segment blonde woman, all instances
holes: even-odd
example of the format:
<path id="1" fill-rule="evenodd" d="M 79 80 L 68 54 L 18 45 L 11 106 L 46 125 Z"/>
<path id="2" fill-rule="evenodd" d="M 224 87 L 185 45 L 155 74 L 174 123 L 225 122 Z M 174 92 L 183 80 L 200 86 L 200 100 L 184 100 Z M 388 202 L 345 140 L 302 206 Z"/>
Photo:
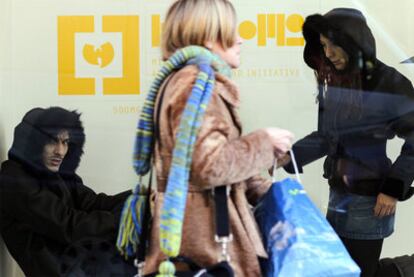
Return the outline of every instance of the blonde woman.
<path id="1" fill-rule="evenodd" d="M 159 82 L 155 82 L 154 97 L 155 103 L 147 102 L 155 108 L 145 118 L 153 118 L 145 124 L 156 122 L 158 131 L 151 135 L 156 137 L 154 154 L 157 184 L 150 238 L 150 243 L 145 266 L 145 273 L 157 272 L 160 263 L 166 259 L 168 239 L 162 234 L 173 228 L 162 221 L 168 216 L 163 214 L 168 196 L 168 188 L 174 166 L 175 149 L 183 136 L 181 127 L 193 118 L 186 113 L 186 108 L 194 90 L 199 87 L 199 73 L 204 70 L 202 65 L 208 63 L 214 71 L 210 79 L 203 84 L 212 91 L 206 103 L 196 107 L 203 113 L 196 127 L 188 171 L 188 177 L 179 196 L 184 196 L 183 222 L 179 229 L 178 247 L 174 246 L 170 256 L 178 255 L 188 257 L 201 266 L 206 267 L 216 264 L 220 255 L 221 247 L 215 240 L 214 203 L 211 192 L 214 187 L 227 185 L 230 190 L 228 199 L 229 223 L 233 239 L 229 245 L 231 264 L 237 276 L 261 276 L 259 257 L 267 257 L 258 229 L 250 209 L 268 189 L 272 182 L 259 176 L 260 172 L 271 167 L 274 159 L 283 157 L 291 147 L 293 135 L 288 131 L 275 128 L 262 129 L 243 135 L 241 123 L 237 112 L 240 102 L 239 89 L 230 78 L 230 69 L 239 67 L 240 61 L 240 47 L 242 43 L 236 32 L 236 13 L 231 3 L 226 0 L 183 0 L 174 2 L 168 10 L 165 21 L 162 42 L 162 57 L 169 62 Z M 138 160 L 136 164 L 137 171 L 143 168 L 138 154 Z M 175 63 L 179 59 L 184 59 L 184 63 Z"/>

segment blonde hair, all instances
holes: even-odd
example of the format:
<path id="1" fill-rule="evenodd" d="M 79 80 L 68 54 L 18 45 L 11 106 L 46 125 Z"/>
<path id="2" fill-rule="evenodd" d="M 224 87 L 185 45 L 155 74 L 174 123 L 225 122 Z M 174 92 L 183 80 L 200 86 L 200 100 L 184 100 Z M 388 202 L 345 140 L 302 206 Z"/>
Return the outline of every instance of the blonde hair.
<path id="1" fill-rule="evenodd" d="M 170 56 L 178 49 L 191 45 L 196 45 L 203 46 L 207 42 L 219 42 L 225 50 L 230 47 L 236 42 L 236 13 L 232 4 L 227 0 L 178 0 L 172 4 L 168 10 L 163 28 L 161 48 L 163 59 L 167 59 Z"/>

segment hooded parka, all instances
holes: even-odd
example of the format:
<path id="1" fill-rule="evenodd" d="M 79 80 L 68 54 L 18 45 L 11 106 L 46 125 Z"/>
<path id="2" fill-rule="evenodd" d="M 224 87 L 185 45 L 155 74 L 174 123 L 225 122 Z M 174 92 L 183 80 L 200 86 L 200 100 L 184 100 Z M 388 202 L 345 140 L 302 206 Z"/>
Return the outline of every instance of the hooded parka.
<path id="1" fill-rule="evenodd" d="M 412 196 L 414 190 L 411 186 L 414 178 L 414 89 L 410 81 L 395 69 L 386 65 L 376 58 L 375 40 L 365 18 L 359 10 L 346 8 L 336 8 L 324 15 L 317 14 L 307 17 L 303 26 L 303 34 L 306 41 L 304 52 L 304 59 L 308 66 L 314 69 L 318 82 L 319 121 L 318 130 L 298 141 L 293 147 L 300 168 L 309 163 L 325 156 L 324 177 L 328 179 L 332 189 L 361 195 L 376 196 L 381 192 L 402 201 Z M 342 71 L 337 71 L 325 56 L 320 40 L 320 33 L 339 46 L 350 56 L 348 66 Z M 386 149 L 387 141 L 397 136 L 405 141 L 396 160 L 392 161 L 387 157 Z M 292 173 L 292 167 L 290 163 L 285 169 Z M 345 184 L 344 175 L 348 178 Z"/>
<path id="2" fill-rule="evenodd" d="M 64 276 L 68 266 L 64 261 L 63 256 L 70 247 L 83 241 L 107 241 L 114 245 L 121 208 L 130 191 L 113 196 L 108 196 L 102 193 L 98 194 L 83 184 L 82 179 L 74 172 L 79 165 L 85 139 L 84 131 L 78 113 L 69 111 L 56 107 L 46 109 L 38 108 L 33 109 L 26 114 L 20 124 L 15 128 L 13 144 L 8 154 L 9 159 L 2 163 L 0 175 L 0 232 L 10 253 L 20 266 L 26 276 Z M 58 172 L 52 172 L 44 166 L 42 158 L 43 149 L 46 144 L 56 139 L 57 134 L 63 130 L 69 131 L 69 147 Z M 78 256 L 76 249 L 72 247 L 69 257 L 75 261 L 82 258 Z"/>

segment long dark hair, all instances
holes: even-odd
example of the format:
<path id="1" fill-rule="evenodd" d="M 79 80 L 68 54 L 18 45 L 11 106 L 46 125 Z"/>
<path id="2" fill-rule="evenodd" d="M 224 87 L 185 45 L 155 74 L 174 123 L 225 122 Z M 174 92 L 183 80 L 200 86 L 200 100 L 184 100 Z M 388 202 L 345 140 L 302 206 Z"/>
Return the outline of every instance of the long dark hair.
<path id="1" fill-rule="evenodd" d="M 325 56 L 322 49 L 321 58 L 318 67 L 314 72 L 318 84 L 319 92 L 317 97 L 317 101 L 324 101 L 324 106 L 332 111 L 334 129 L 337 125 L 338 121 L 349 120 L 355 121 L 361 119 L 363 110 L 362 105 L 363 84 L 362 83 L 364 71 L 362 67 L 363 63 L 361 51 L 356 51 L 357 55 L 348 54 L 349 53 L 356 53 L 345 49 L 343 50 L 349 55 L 349 61 L 347 67 L 343 70 L 337 70 Z"/>

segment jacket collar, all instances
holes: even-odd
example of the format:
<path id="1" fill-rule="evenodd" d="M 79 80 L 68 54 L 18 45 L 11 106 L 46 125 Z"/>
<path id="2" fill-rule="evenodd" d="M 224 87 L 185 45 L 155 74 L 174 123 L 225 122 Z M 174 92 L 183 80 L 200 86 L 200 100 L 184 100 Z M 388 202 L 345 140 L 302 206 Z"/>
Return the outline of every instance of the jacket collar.
<path id="1" fill-rule="evenodd" d="M 216 81 L 217 91 L 222 98 L 231 105 L 236 108 L 239 108 L 240 104 L 240 95 L 239 90 L 235 83 L 232 80 L 225 76 L 219 73 L 215 73 Z"/>

